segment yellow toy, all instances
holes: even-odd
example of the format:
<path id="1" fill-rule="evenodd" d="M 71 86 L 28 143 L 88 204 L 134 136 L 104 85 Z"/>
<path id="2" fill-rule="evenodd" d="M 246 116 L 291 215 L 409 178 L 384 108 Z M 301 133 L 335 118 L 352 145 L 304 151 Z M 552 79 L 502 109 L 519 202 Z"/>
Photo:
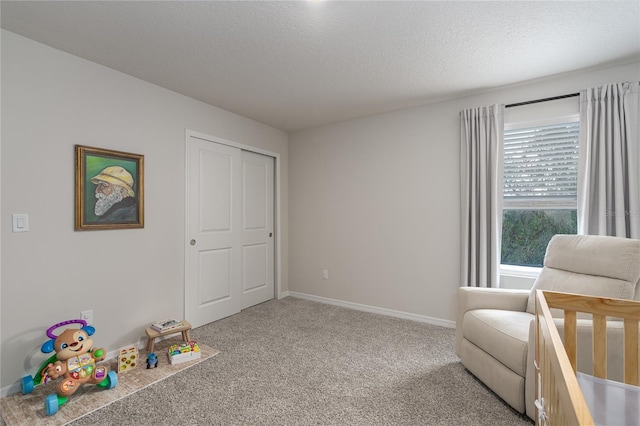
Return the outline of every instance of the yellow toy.
<path id="1" fill-rule="evenodd" d="M 133 369 L 137 366 L 138 350 L 136 347 L 129 347 L 131 348 L 121 349 L 118 354 L 118 373 L 129 371 Z"/>

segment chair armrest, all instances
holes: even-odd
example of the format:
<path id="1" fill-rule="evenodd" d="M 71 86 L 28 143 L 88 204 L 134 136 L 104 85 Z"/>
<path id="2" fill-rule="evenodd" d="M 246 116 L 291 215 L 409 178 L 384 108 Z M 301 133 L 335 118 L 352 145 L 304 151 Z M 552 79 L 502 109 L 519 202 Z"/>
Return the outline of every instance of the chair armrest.
<path id="1" fill-rule="evenodd" d="M 525 312 L 531 290 L 470 287 L 458 287 L 457 304 L 456 341 L 456 352 L 459 356 L 462 342 L 462 325 L 464 314 L 468 311 L 478 309 L 495 309 Z"/>
<path id="2" fill-rule="evenodd" d="M 531 291 L 519 289 L 486 288 L 474 287 L 460 287 L 458 290 L 458 312 L 462 314 L 470 310 L 481 309 L 498 309 L 525 312 L 529 296 Z"/>

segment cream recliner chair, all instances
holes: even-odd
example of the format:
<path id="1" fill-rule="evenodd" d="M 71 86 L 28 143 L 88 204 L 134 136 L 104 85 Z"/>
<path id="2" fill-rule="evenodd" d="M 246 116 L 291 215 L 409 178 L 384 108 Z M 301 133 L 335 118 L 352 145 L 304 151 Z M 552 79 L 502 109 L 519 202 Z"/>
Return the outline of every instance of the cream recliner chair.
<path id="1" fill-rule="evenodd" d="M 640 240 L 602 236 L 572 235 L 555 235 L 548 244 L 543 268 L 531 291 L 493 288 L 461 287 L 458 291 L 458 312 L 456 328 L 456 352 L 467 369 L 516 410 L 527 415 L 533 419 L 535 415 L 534 402 L 535 398 L 534 361 L 535 344 L 534 335 L 534 289 L 540 289 L 605 297 L 640 300 Z M 609 321 L 608 330 L 608 361 L 609 377 L 622 377 L 622 328 L 620 322 Z M 587 373 L 591 373 L 591 321 L 587 319 L 578 319 L 578 370 Z M 560 318 L 557 324 L 562 327 Z"/>

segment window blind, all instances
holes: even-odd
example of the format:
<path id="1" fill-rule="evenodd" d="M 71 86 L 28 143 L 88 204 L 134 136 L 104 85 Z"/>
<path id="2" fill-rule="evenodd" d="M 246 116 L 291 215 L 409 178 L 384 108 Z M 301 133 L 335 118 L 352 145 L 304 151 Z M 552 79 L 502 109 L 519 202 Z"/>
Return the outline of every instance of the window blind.
<path id="1" fill-rule="evenodd" d="M 504 187 L 503 200 L 504 208 L 576 208 L 579 121 L 557 124 L 506 130 L 504 134 Z"/>

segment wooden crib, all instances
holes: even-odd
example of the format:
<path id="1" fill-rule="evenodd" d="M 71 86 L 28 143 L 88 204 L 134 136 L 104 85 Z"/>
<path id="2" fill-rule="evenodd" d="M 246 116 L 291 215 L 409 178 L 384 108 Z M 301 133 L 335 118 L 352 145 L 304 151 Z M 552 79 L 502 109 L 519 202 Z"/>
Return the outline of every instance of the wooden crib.
<path id="1" fill-rule="evenodd" d="M 536 425 L 584 425 L 605 424 L 640 425 L 640 404 L 638 335 L 640 316 L 640 302 L 627 300 L 596 297 L 536 290 L 536 344 L 535 363 L 537 371 L 535 375 L 536 397 Z M 607 327 L 608 317 L 623 320 L 622 337 L 624 343 L 623 366 L 624 384 L 607 379 Z M 577 319 L 579 313 L 592 314 L 592 329 L 593 353 L 593 375 L 577 373 Z M 551 313 L 552 307 L 564 311 L 564 345 Z"/>

